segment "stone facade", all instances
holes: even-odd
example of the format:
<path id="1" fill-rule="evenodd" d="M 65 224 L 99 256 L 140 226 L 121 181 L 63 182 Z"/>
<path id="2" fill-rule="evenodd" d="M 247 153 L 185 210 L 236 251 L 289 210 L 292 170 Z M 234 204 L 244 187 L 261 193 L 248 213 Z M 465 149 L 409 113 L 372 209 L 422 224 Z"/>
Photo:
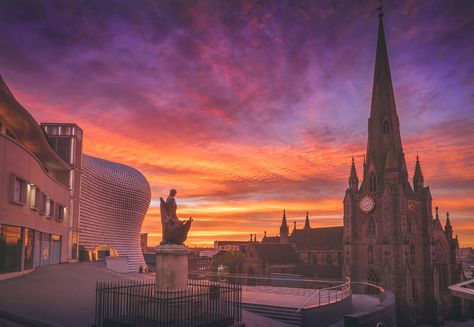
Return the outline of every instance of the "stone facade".
<path id="1" fill-rule="evenodd" d="M 420 163 L 417 157 L 412 187 L 409 182 L 407 166 L 404 157 L 395 103 L 383 26 L 382 16 L 380 16 L 371 110 L 368 126 L 368 139 L 366 157 L 363 166 L 363 178 L 360 185 L 353 160 L 349 180 L 349 185 L 344 198 L 344 274 L 351 277 L 352 281 L 367 281 L 382 285 L 386 288 L 394 291 L 397 301 L 397 313 L 400 324 L 409 325 L 418 322 L 437 323 L 452 313 L 451 299 L 447 287 L 460 279 L 460 272 L 455 257 L 455 251 L 458 246 L 457 239 L 453 237 L 449 217 L 444 230 L 442 226 L 437 211 L 434 220 L 432 212 L 432 199 L 429 187 L 425 185 Z"/>

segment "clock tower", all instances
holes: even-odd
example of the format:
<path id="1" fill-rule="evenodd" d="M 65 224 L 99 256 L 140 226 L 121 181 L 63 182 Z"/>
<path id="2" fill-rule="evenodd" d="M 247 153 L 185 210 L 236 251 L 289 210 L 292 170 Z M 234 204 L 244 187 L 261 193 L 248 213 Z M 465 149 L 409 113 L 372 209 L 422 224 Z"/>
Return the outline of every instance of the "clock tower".
<path id="1" fill-rule="evenodd" d="M 425 186 L 419 160 L 415 161 L 414 188 L 409 183 L 393 89 L 383 23 L 383 14 L 379 12 L 378 34 L 370 115 L 368 121 L 368 136 L 366 154 L 363 166 L 363 177 L 359 188 L 356 167 L 353 159 L 347 188 L 344 199 L 344 230 L 343 234 L 344 254 L 343 273 L 354 281 L 369 281 L 395 293 L 397 304 L 397 317 L 401 325 L 408 326 L 421 321 L 431 323 L 440 321 L 447 313 L 445 302 L 450 302 L 443 298 L 441 274 L 451 281 L 451 271 L 436 263 L 435 244 L 441 244 L 439 252 L 448 252 L 449 242 L 443 235 L 434 231 L 435 221 L 432 214 L 432 200 L 429 187 Z"/>

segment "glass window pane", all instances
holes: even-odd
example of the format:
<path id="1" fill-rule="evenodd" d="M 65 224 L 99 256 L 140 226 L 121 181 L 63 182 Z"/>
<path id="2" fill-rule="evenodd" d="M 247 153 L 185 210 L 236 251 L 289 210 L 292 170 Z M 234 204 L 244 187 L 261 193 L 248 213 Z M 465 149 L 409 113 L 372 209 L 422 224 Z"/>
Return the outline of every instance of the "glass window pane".
<path id="1" fill-rule="evenodd" d="M 0 273 L 6 273 L 11 272 L 20 271 L 21 257 L 21 227 L 8 226 L 2 225 L 0 231 Z"/>

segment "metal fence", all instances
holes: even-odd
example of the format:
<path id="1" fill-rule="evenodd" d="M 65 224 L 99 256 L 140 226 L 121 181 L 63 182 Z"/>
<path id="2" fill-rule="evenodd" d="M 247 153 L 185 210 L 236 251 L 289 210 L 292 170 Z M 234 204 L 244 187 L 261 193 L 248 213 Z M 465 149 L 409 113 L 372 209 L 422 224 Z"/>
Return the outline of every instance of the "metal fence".
<path id="1" fill-rule="evenodd" d="M 182 327 L 213 326 L 217 327 L 241 324 L 242 316 L 242 289 L 241 284 L 237 283 L 203 280 L 189 280 L 187 289 L 172 291 L 156 291 L 155 280 L 134 280 L 107 282 L 98 282 L 96 286 L 96 299 L 95 326 L 108 327 L 115 326 L 119 327 L 132 326 L 165 326 Z"/>

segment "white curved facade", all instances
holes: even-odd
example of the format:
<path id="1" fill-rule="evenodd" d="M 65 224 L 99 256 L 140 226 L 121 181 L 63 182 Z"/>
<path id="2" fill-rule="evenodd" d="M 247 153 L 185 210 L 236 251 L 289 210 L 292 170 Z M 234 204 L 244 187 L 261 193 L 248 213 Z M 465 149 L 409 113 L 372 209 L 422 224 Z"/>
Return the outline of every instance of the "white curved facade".
<path id="1" fill-rule="evenodd" d="M 80 244 L 87 250 L 91 251 L 100 245 L 107 245 L 117 252 L 119 256 L 126 256 L 128 260 L 127 272 L 137 272 L 141 266 L 146 266 L 140 245 L 140 233 L 142 224 L 150 203 L 151 197 L 150 185 L 144 176 L 138 171 L 128 166 L 83 154 L 82 167 L 80 210 Z"/>

